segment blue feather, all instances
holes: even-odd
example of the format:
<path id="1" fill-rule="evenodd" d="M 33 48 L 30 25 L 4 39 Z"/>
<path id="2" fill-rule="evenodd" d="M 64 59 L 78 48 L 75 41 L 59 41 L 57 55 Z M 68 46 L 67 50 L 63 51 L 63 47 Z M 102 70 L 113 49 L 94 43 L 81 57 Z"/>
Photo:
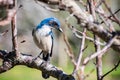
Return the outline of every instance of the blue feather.
<path id="1" fill-rule="evenodd" d="M 39 25 L 38 25 L 36 29 L 42 28 L 43 25 L 47 25 L 52 26 L 48 23 L 51 21 L 52 21 L 56 22 L 58 26 L 57 25 L 58 29 L 60 26 L 60 22 L 57 18 L 51 17 L 49 18 L 47 18 L 41 21 Z"/>

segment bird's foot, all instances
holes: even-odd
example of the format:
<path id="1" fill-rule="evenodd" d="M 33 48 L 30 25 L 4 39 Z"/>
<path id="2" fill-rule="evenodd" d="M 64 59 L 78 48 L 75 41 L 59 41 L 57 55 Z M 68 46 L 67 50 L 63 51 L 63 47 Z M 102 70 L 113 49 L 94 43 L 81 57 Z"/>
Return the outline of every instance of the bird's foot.
<path id="1" fill-rule="evenodd" d="M 45 79 L 49 78 L 51 76 L 45 72 L 42 72 L 42 77 Z"/>

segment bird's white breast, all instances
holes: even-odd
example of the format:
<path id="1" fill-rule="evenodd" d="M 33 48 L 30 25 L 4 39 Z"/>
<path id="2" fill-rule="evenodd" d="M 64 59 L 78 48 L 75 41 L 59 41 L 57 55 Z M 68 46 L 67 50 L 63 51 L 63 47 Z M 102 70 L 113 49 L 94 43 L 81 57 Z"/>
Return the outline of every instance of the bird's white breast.
<path id="1" fill-rule="evenodd" d="M 50 33 L 51 29 L 50 30 L 49 26 L 46 25 L 44 26 L 43 27 L 39 29 L 34 32 L 33 37 L 34 41 L 38 47 L 44 51 L 48 52 L 49 54 L 51 50 L 52 42 L 51 35 L 47 35 Z"/>
<path id="2" fill-rule="evenodd" d="M 43 27 L 37 30 L 37 32 L 40 36 L 44 36 L 48 35 L 51 30 L 49 26 L 45 25 Z"/>

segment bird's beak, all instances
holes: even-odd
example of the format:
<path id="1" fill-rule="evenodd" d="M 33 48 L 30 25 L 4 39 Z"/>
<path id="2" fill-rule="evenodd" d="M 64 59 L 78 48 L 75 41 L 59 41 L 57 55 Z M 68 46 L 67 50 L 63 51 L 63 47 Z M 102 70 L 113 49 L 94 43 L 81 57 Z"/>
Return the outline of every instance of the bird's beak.
<path id="1" fill-rule="evenodd" d="M 61 32 L 63 32 L 62 28 L 57 29 Z"/>

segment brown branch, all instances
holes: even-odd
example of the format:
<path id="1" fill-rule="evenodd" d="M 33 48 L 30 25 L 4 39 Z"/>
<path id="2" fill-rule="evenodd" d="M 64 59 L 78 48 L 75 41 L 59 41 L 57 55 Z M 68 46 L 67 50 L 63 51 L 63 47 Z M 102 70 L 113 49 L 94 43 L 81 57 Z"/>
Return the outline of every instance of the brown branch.
<path id="1" fill-rule="evenodd" d="M 24 65 L 28 67 L 40 70 L 47 73 L 49 75 L 59 80 L 75 80 L 75 78 L 71 75 L 69 75 L 64 72 L 53 65 L 49 63 L 47 63 L 47 62 L 42 60 L 42 59 L 39 58 L 35 59 L 34 58 L 32 55 L 24 54 L 23 53 L 19 54 L 17 58 L 16 59 L 16 55 L 13 54 L 15 54 L 14 50 L 13 52 L 7 52 L 3 50 L 0 50 L 0 58 L 3 59 L 3 63 L 0 67 L 0 73 L 6 72 L 7 71 L 11 69 L 15 66 L 20 65 Z"/>
<path id="2" fill-rule="evenodd" d="M 76 67 L 73 72 L 75 73 L 73 74 L 78 74 L 78 70 L 80 69 L 80 64 L 82 59 L 83 53 L 85 42 L 86 32 L 86 28 L 84 28 L 83 33 L 83 37 L 80 45 L 81 45 L 79 53 L 79 57 L 78 58 Z M 81 71 L 80 78 L 80 80 L 83 80 L 83 73 L 85 73 Z"/>
<path id="3" fill-rule="evenodd" d="M 120 10 L 119 8 L 118 10 L 113 13 L 114 15 L 118 13 Z M 107 17 L 109 18 L 107 19 L 111 19 L 112 15 L 111 15 Z M 104 23 L 104 21 L 101 21 L 100 24 Z"/>
<path id="4" fill-rule="evenodd" d="M 17 57 L 18 55 L 18 50 L 17 37 L 17 31 L 16 18 L 17 11 L 23 6 L 21 5 L 20 5 L 13 15 L 11 21 L 11 25 L 12 37 L 12 43 L 13 47 L 12 45 L 12 50 L 15 51 Z M 16 1 L 16 3 L 17 3 L 17 2 Z"/>
<path id="5" fill-rule="evenodd" d="M 16 18 L 17 17 L 13 16 L 11 21 L 11 25 L 12 37 L 13 50 L 13 52 L 14 50 L 17 55 L 17 48 L 18 50 L 17 41 L 17 31 L 16 22 Z"/>
<path id="6" fill-rule="evenodd" d="M 113 71 L 116 70 L 120 63 L 120 59 L 115 66 L 109 71 L 102 76 L 100 80 L 104 80 L 102 79 Z"/>
<path id="7" fill-rule="evenodd" d="M 115 37 L 111 39 L 103 49 L 95 53 L 94 53 L 91 55 L 87 57 L 83 60 L 83 63 L 81 67 L 80 68 L 83 73 L 85 68 L 85 67 L 89 61 L 100 55 L 102 55 L 106 53 L 106 50 L 107 52 L 109 48 L 110 48 L 116 37 L 115 35 Z"/>
<path id="8" fill-rule="evenodd" d="M 120 20 L 114 15 L 116 14 L 113 14 L 112 10 L 110 8 L 107 4 L 105 0 L 103 0 L 103 2 L 105 6 L 108 10 L 113 18 L 115 19 L 116 23 L 118 23 L 120 26 Z"/>
<path id="9" fill-rule="evenodd" d="M 13 13 L 14 15 L 15 10 L 14 9 L 15 5 L 14 0 L 0 0 L 0 6 L 1 10 L 0 14 L 3 14 L 5 16 L 0 16 L 0 26 L 4 26 L 9 24 L 11 20 Z"/>
<path id="10" fill-rule="evenodd" d="M 67 38 L 65 33 L 63 33 L 63 38 L 66 45 L 68 49 L 68 50 L 65 49 L 66 52 L 71 60 L 72 64 L 73 62 L 73 64 L 75 68 L 77 64 L 74 57 L 74 54 L 70 45 Z"/>
<path id="11" fill-rule="evenodd" d="M 84 59 L 83 63 L 83 67 L 85 65 L 91 60 L 98 56 L 98 55 L 102 55 L 106 53 L 106 50 L 107 52 L 109 48 L 110 48 L 114 41 L 116 37 L 115 35 L 115 37 L 111 39 L 103 49 L 98 52 L 95 53 L 90 56 L 88 56 L 88 57 Z"/>
<path id="12" fill-rule="evenodd" d="M 8 32 L 8 30 L 3 31 L 5 32 L 0 33 L 0 36 L 3 36 L 7 34 Z"/>
<path id="13" fill-rule="evenodd" d="M 100 80 L 102 75 L 102 55 L 98 55 L 96 58 L 96 70 L 97 76 L 97 80 Z M 95 46 L 95 51 L 98 52 L 101 50 L 101 46 L 98 44 L 94 44 Z M 95 35 L 94 36 L 96 41 L 96 38 L 99 42 L 100 41 L 99 37 Z"/>
<path id="14" fill-rule="evenodd" d="M 72 32 L 77 38 L 82 39 L 84 37 L 80 35 L 82 35 L 85 34 L 75 28 L 74 26 L 68 26 L 69 30 L 70 28 Z M 102 46 L 105 46 L 106 43 L 105 42 L 103 43 L 99 41 L 92 39 L 94 38 L 88 37 L 86 34 L 85 38 L 90 41 L 96 44 L 98 44 Z"/>
<path id="15" fill-rule="evenodd" d="M 4 26 L 10 24 L 12 18 L 15 12 L 14 8 L 13 10 L 8 10 L 7 13 L 7 18 L 5 18 L 5 19 L 0 21 L 0 26 Z"/>

